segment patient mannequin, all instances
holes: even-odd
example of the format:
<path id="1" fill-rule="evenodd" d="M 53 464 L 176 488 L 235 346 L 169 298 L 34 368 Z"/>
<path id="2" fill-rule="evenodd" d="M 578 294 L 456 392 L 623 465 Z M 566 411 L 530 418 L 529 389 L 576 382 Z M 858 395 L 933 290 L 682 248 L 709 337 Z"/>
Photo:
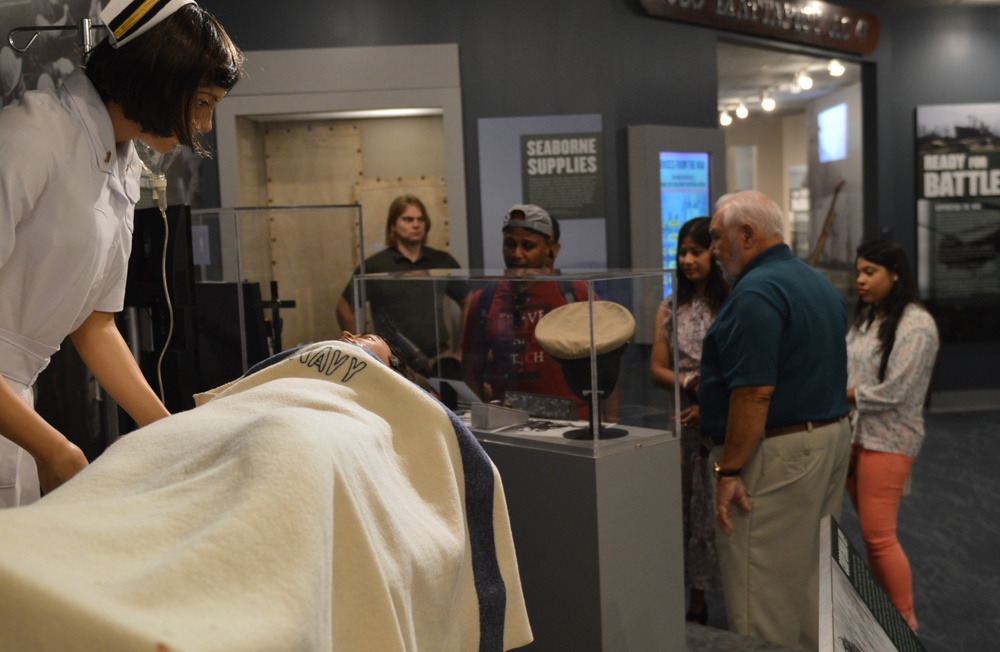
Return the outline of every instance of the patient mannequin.
<path id="1" fill-rule="evenodd" d="M 343 332 L 336 342 L 320 341 L 280 353 L 249 375 L 204 393 L 198 407 L 171 416 L 119 439 L 85 470 L 36 504 L 0 511 L 0 650 L 247 650 L 452 650 L 517 648 L 531 641 L 500 476 L 474 437 L 455 415 L 410 384 L 387 341 L 375 334 Z"/>
<path id="2" fill-rule="evenodd" d="M 405 362 L 405 357 L 401 351 L 383 337 L 371 332 L 354 334 L 344 330 L 337 340 L 357 346 L 379 360 L 384 364 L 439 399 L 440 397 L 424 377 L 412 371 Z M 307 345 L 300 345 L 274 355 L 254 365 L 244 373 L 243 378 L 285 359 Z"/>
<path id="3" fill-rule="evenodd" d="M 392 363 L 393 353 L 388 343 L 381 337 L 374 333 L 353 334 L 345 330 L 341 334 L 338 340 L 354 344 L 367 351 L 379 359 L 385 364 L 399 371 Z"/>
<path id="4" fill-rule="evenodd" d="M 382 337 L 372 332 L 353 334 L 345 330 L 338 339 L 358 346 L 377 358 L 395 371 L 411 381 L 415 382 L 423 388 L 433 391 L 423 378 L 411 370 L 405 362 L 405 357 L 399 349 Z"/>

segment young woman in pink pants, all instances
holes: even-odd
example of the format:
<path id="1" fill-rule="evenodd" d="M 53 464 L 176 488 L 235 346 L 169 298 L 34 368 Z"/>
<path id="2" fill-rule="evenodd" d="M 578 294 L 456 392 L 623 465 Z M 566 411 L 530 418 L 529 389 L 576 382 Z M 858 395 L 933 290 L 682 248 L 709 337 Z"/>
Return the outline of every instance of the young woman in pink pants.
<path id="1" fill-rule="evenodd" d="M 860 246 L 857 251 L 856 267 L 859 301 L 854 323 L 848 334 L 848 399 L 855 411 L 852 458 L 846 487 L 857 511 L 871 569 L 895 605 L 913 629 L 918 629 L 914 610 L 910 564 L 896 536 L 898 508 L 912 464 L 918 453 L 924 437 L 923 406 L 939 344 L 934 318 L 918 303 L 916 283 L 904 250 L 895 242 L 875 241 Z"/>

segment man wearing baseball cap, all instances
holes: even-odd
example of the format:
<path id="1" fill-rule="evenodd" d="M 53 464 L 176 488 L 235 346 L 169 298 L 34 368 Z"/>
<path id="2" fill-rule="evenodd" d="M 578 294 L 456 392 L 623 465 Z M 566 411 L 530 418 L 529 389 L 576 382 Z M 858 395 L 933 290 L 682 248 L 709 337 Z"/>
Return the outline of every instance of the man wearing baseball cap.
<path id="1" fill-rule="evenodd" d="M 489 283 L 473 295 L 466 315 L 462 339 L 462 379 L 485 401 L 502 399 L 508 390 L 574 399 L 580 418 L 586 418 L 586 405 L 575 396 L 566 383 L 559 364 L 540 347 L 534 336 L 534 327 L 544 314 L 569 302 L 587 300 L 587 285 L 581 282 L 532 280 L 526 279 Z M 503 218 L 503 258 L 510 276 L 551 275 L 557 246 L 554 220 L 543 208 L 531 204 L 519 204 L 512 207 Z"/>

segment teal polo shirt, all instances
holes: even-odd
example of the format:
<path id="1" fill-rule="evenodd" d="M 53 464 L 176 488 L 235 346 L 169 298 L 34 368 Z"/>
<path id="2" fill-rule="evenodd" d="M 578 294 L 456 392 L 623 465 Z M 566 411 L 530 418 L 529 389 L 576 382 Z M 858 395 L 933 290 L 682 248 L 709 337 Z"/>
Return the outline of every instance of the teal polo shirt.
<path id="1" fill-rule="evenodd" d="M 764 250 L 748 264 L 737 280 L 729 297 L 709 329 L 703 344 L 699 398 L 703 433 L 711 437 L 717 445 L 724 442 L 731 390 L 748 386 L 775 386 L 765 427 L 774 427 L 840 418 L 848 412 L 846 397 L 847 376 L 846 335 L 848 322 L 843 298 L 826 278 L 793 255 L 787 245 L 781 244 Z"/>

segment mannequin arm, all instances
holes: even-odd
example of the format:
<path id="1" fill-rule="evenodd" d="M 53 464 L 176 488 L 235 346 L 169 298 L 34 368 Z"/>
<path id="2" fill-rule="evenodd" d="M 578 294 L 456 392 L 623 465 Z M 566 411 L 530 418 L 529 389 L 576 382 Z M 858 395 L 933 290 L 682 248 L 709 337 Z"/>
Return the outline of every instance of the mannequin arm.
<path id="1" fill-rule="evenodd" d="M 113 313 L 94 311 L 70 337 L 84 362 L 104 389 L 141 427 L 169 415 L 168 411 L 147 382 L 115 323 Z"/>

